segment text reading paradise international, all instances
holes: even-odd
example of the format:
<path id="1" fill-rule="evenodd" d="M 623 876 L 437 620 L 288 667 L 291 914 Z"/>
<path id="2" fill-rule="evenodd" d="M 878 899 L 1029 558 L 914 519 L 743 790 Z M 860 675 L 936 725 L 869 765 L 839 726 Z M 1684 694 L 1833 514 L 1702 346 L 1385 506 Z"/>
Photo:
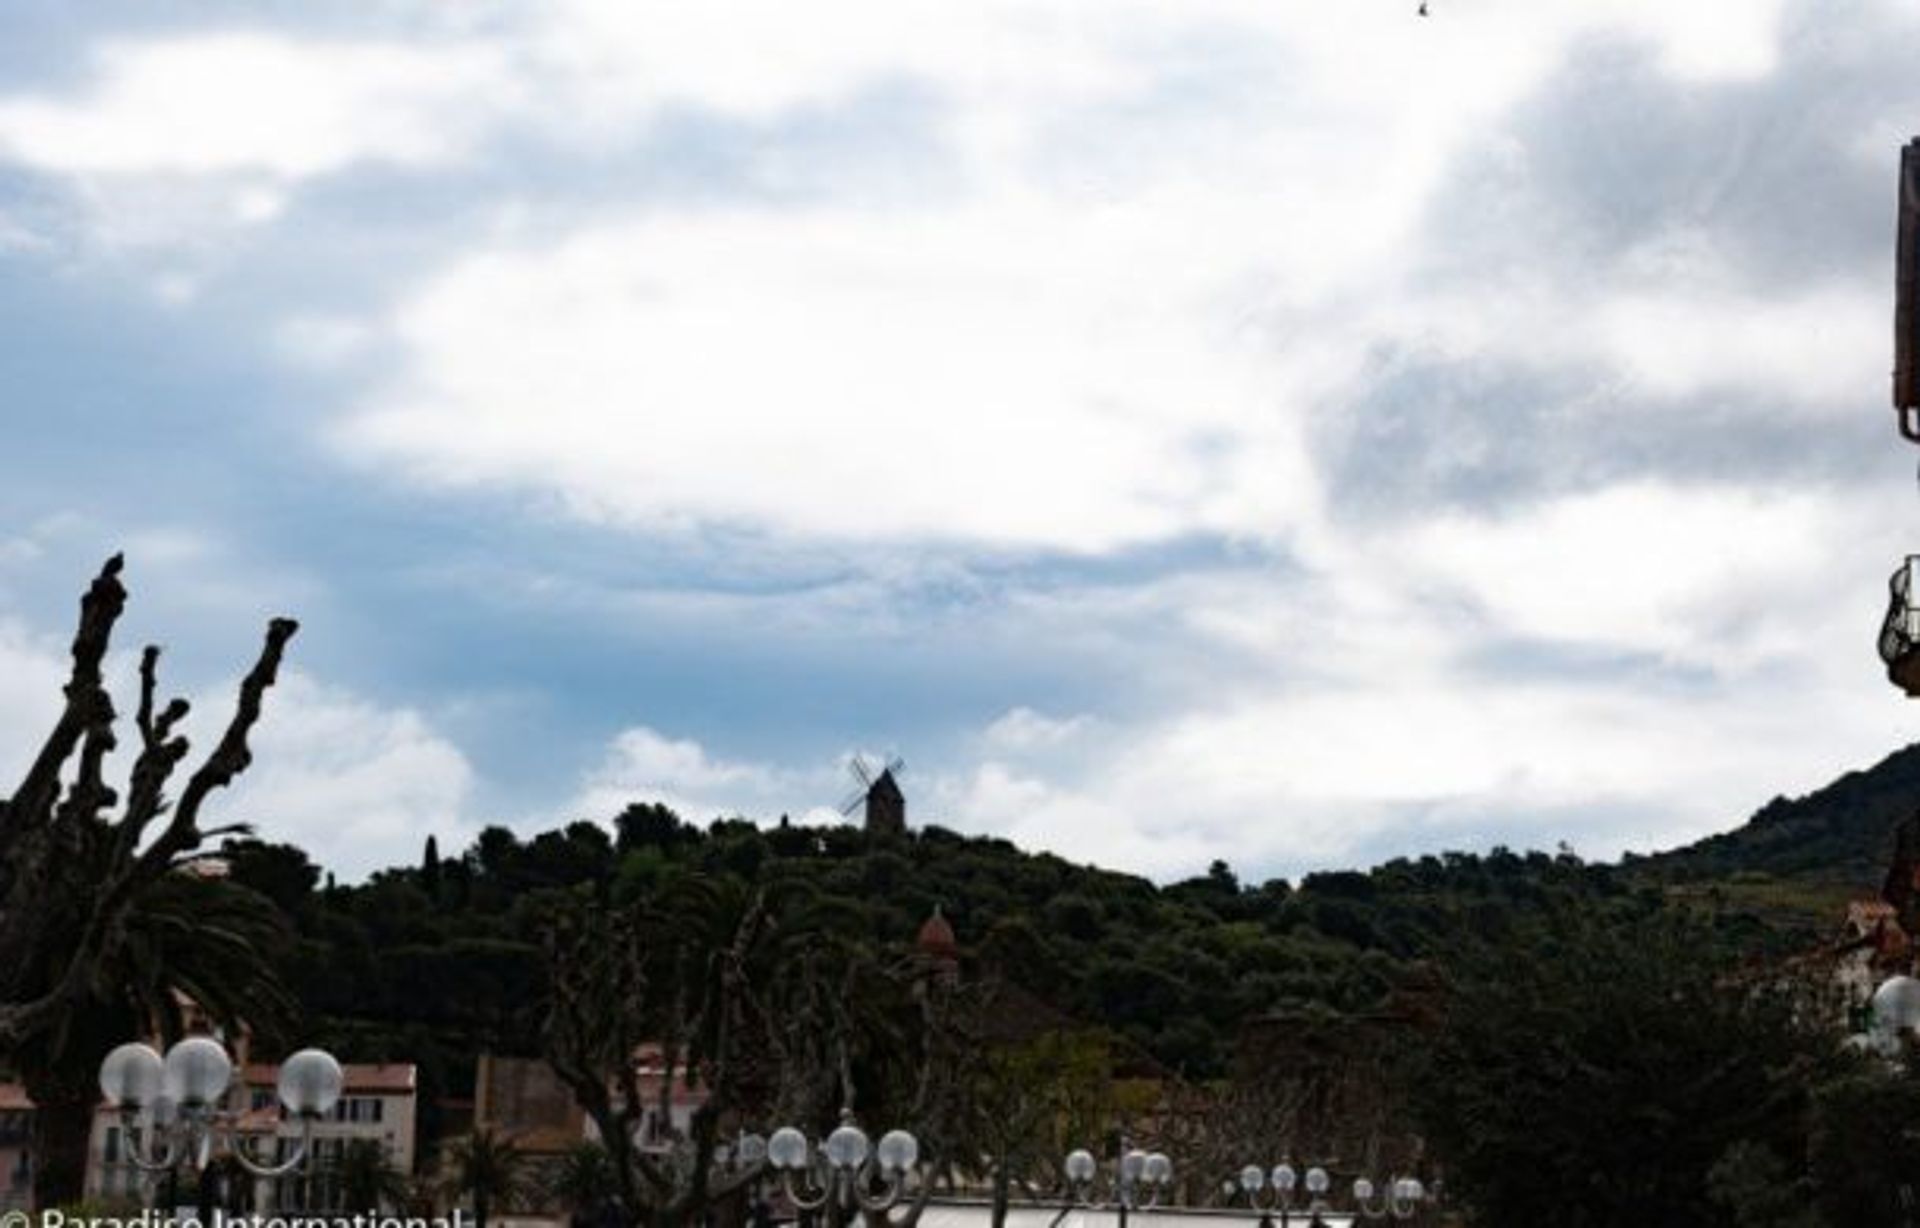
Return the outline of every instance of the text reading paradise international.
<path id="1" fill-rule="evenodd" d="M 297 1214 L 269 1215 L 227 1213 L 217 1209 L 204 1218 L 192 1209 L 166 1210 L 147 1209 L 122 1215 L 74 1215 L 56 1208 L 33 1213 L 17 1210 L 0 1215 L 0 1228 L 475 1228 L 471 1216 L 459 1211 L 440 1217 L 407 1217 L 366 1214 Z"/>

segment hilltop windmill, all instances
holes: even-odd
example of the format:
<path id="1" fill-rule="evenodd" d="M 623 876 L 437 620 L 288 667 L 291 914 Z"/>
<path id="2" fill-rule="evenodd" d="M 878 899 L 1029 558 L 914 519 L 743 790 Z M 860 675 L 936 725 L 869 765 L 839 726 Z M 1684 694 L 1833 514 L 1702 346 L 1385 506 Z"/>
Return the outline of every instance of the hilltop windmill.
<path id="1" fill-rule="evenodd" d="M 863 755 L 855 754 L 848 762 L 848 770 L 858 786 L 840 805 L 841 812 L 849 816 L 864 803 L 864 829 L 869 834 L 897 835 L 906 832 L 905 799 L 897 780 L 897 774 L 904 771 L 904 761 L 898 756 L 890 757 L 877 773 Z"/>

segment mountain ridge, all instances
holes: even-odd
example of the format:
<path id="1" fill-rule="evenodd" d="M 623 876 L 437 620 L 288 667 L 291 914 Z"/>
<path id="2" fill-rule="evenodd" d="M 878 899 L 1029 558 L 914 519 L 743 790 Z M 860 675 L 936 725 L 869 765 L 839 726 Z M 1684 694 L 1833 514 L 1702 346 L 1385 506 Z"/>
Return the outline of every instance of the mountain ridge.
<path id="1" fill-rule="evenodd" d="M 1829 916 L 1847 899 L 1876 894 L 1885 875 L 1897 825 L 1920 809 L 1920 742 L 1894 750 L 1870 767 L 1850 771 L 1799 797 L 1775 796 L 1737 827 L 1661 853 L 1625 857 L 1623 870 L 1677 889 L 1717 887 L 1758 905 L 1770 902 L 1803 913 L 1816 910 Z"/>

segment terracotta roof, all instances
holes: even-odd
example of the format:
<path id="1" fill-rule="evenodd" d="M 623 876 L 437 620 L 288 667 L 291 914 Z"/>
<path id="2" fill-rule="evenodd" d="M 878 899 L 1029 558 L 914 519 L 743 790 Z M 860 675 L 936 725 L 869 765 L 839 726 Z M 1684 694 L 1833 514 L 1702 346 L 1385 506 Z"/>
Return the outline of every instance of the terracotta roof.
<path id="1" fill-rule="evenodd" d="M 417 1066 L 410 1063 L 343 1063 L 344 1092 L 351 1094 L 410 1094 L 416 1089 Z M 273 1088 L 277 1085 L 278 1064 L 254 1063 L 246 1066 L 243 1073 L 244 1082 L 251 1087 Z"/>

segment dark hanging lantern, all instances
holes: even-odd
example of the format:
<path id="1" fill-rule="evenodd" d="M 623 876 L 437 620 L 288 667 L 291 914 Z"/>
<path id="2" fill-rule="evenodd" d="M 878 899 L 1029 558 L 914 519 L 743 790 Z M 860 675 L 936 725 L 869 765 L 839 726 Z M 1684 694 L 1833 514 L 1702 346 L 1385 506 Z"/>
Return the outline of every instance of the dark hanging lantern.
<path id="1" fill-rule="evenodd" d="M 1889 679 L 1909 696 L 1920 696 L 1920 612 L 1914 605 L 1916 563 L 1920 556 L 1909 555 L 1903 564 L 1889 577 L 1890 601 L 1879 639 L 1879 653 L 1887 667 Z"/>

